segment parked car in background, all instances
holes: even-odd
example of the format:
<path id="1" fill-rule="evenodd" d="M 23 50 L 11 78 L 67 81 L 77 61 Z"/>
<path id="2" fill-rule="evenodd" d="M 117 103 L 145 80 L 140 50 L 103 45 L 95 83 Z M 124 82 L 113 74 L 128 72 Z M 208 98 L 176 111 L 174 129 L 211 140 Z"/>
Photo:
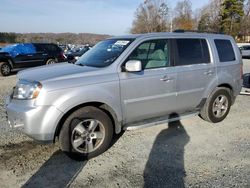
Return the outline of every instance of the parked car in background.
<path id="1" fill-rule="evenodd" d="M 67 58 L 67 61 L 70 63 L 75 63 L 83 54 L 87 52 L 90 48 L 89 46 L 85 46 L 85 47 L 77 49 L 73 50 L 75 49 L 69 51 L 65 54 Z"/>
<path id="2" fill-rule="evenodd" d="M 250 58 L 250 43 L 239 43 L 237 44 L 241 52 L 243 58 Z"/>
<path id="3" fill-rule="evenodd" d="M 56 44 L 50 43 L 20 43 L 18 44 L 10 45 L 5 47 L 0 50 L 0 75 L 4 76 L 8 76 L 10 74 L 12 70 L 17 70 L 32 67 L 57 63 L 66 61 L 66 57 L 63 52 L 61 48 L 59 48 Z"/>
<path id="4" fill-rule="evenodd" d="M 18 81 L 11 95 L 7 100 L 7 115 L 10 126 L 21 130 L 30 137 L 43 142 L 52 142 L 59 138 L 61 149 L 69 156 L 78 160 L 85 160 L 96 156 L 104 152 L 111 144 L 115 134 L 119 134 L 123 130 L 131 130 L 146 127 L 178 120 L 199 114 L 202 119 L 212 123 L 218 123 L 225 119 L 241 90 L 242 84 L 242 59 L 238 48 L 233 38 L 228 35 L 187 32 L 177 33 L 154 33 L 110 38 L 97 44 L 74 64 L 67 63 L 53 66 L 46 66 L 36 69 L 22 71 L 17 75 Z"/>

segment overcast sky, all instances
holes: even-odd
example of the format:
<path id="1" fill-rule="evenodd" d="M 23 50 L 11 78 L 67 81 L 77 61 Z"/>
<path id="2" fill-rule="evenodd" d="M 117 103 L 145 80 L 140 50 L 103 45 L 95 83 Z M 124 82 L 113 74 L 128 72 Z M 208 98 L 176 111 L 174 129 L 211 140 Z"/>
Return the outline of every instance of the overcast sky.
<path id="1" fill-rule="evenodd" d="M 62 32 L 85 33 L 93 33 L 117 35 L 127 34 L 132 23 L 135 11 L 138 6 L 144 0 L 0 0 L 0 32 L 17 32 L 21 33 L 32 32 L 51 32 L 58 33 Z M 209 0 L 191 0 L 194 10 L 201 7 L 206 4 Z M 176 5 L 177 1 L 173 0 L 169 1 L 169 3 L 172 8 Z"/>

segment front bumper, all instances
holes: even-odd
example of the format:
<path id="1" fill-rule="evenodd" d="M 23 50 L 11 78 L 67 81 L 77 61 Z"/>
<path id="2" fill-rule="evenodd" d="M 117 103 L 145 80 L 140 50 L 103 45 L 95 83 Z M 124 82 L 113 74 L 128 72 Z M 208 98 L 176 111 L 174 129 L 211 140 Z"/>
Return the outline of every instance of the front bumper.
<path id="1" fill-rule="evenodd" d="M 38 141 L 43 142 L 52 142 L 54 139 L 54 137 L 57 125 L 60 119 L 63 115 L 63 113 L 53 106 L 28 106 L 24 105 L 19 101 L 12 100 L 14 101 L 7 100 L 6 108 L 7 114 L 8 122 L 11 127 L 19 130 L 30 137 Z"/>

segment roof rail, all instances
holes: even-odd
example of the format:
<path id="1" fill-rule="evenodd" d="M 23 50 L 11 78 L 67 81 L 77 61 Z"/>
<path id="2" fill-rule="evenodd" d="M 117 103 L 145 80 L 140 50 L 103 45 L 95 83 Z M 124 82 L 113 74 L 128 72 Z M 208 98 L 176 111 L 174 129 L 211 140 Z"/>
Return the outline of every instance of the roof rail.
<path id="1" fill-rule="evenodd" d="M 178 33 L 193 32 L 200 33 L 204 33 L 219 34 L 225 34 L 222 32 L 208 31 L 194 30 L 187 30 L 181 29 L 177 29 L 172 32 Z"/>

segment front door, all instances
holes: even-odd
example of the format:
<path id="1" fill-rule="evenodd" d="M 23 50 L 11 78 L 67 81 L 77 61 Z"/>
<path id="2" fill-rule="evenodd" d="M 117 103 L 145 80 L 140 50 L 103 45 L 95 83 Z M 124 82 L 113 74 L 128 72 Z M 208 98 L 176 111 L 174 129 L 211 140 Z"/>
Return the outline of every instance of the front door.
<path id="1" fill-rule="evenodd" d="M 176 77 L 175 68 L 171 66 L 171 63 L 169 50 L 170 48 L 169 41 L 165 39 L 158 39 L 144 42 L 137 47 L 129 56 L 126 61 L 131 60 L 141 60 L 143 69 L 141 72 L 128 72 L 124 71 L 119 74 L 120 80 L 121 96 L 121 100 L 124 118 L 126 123 L 136 122 L 135 121 L 157 117 L 175 112 L 176 100 Z"/>

